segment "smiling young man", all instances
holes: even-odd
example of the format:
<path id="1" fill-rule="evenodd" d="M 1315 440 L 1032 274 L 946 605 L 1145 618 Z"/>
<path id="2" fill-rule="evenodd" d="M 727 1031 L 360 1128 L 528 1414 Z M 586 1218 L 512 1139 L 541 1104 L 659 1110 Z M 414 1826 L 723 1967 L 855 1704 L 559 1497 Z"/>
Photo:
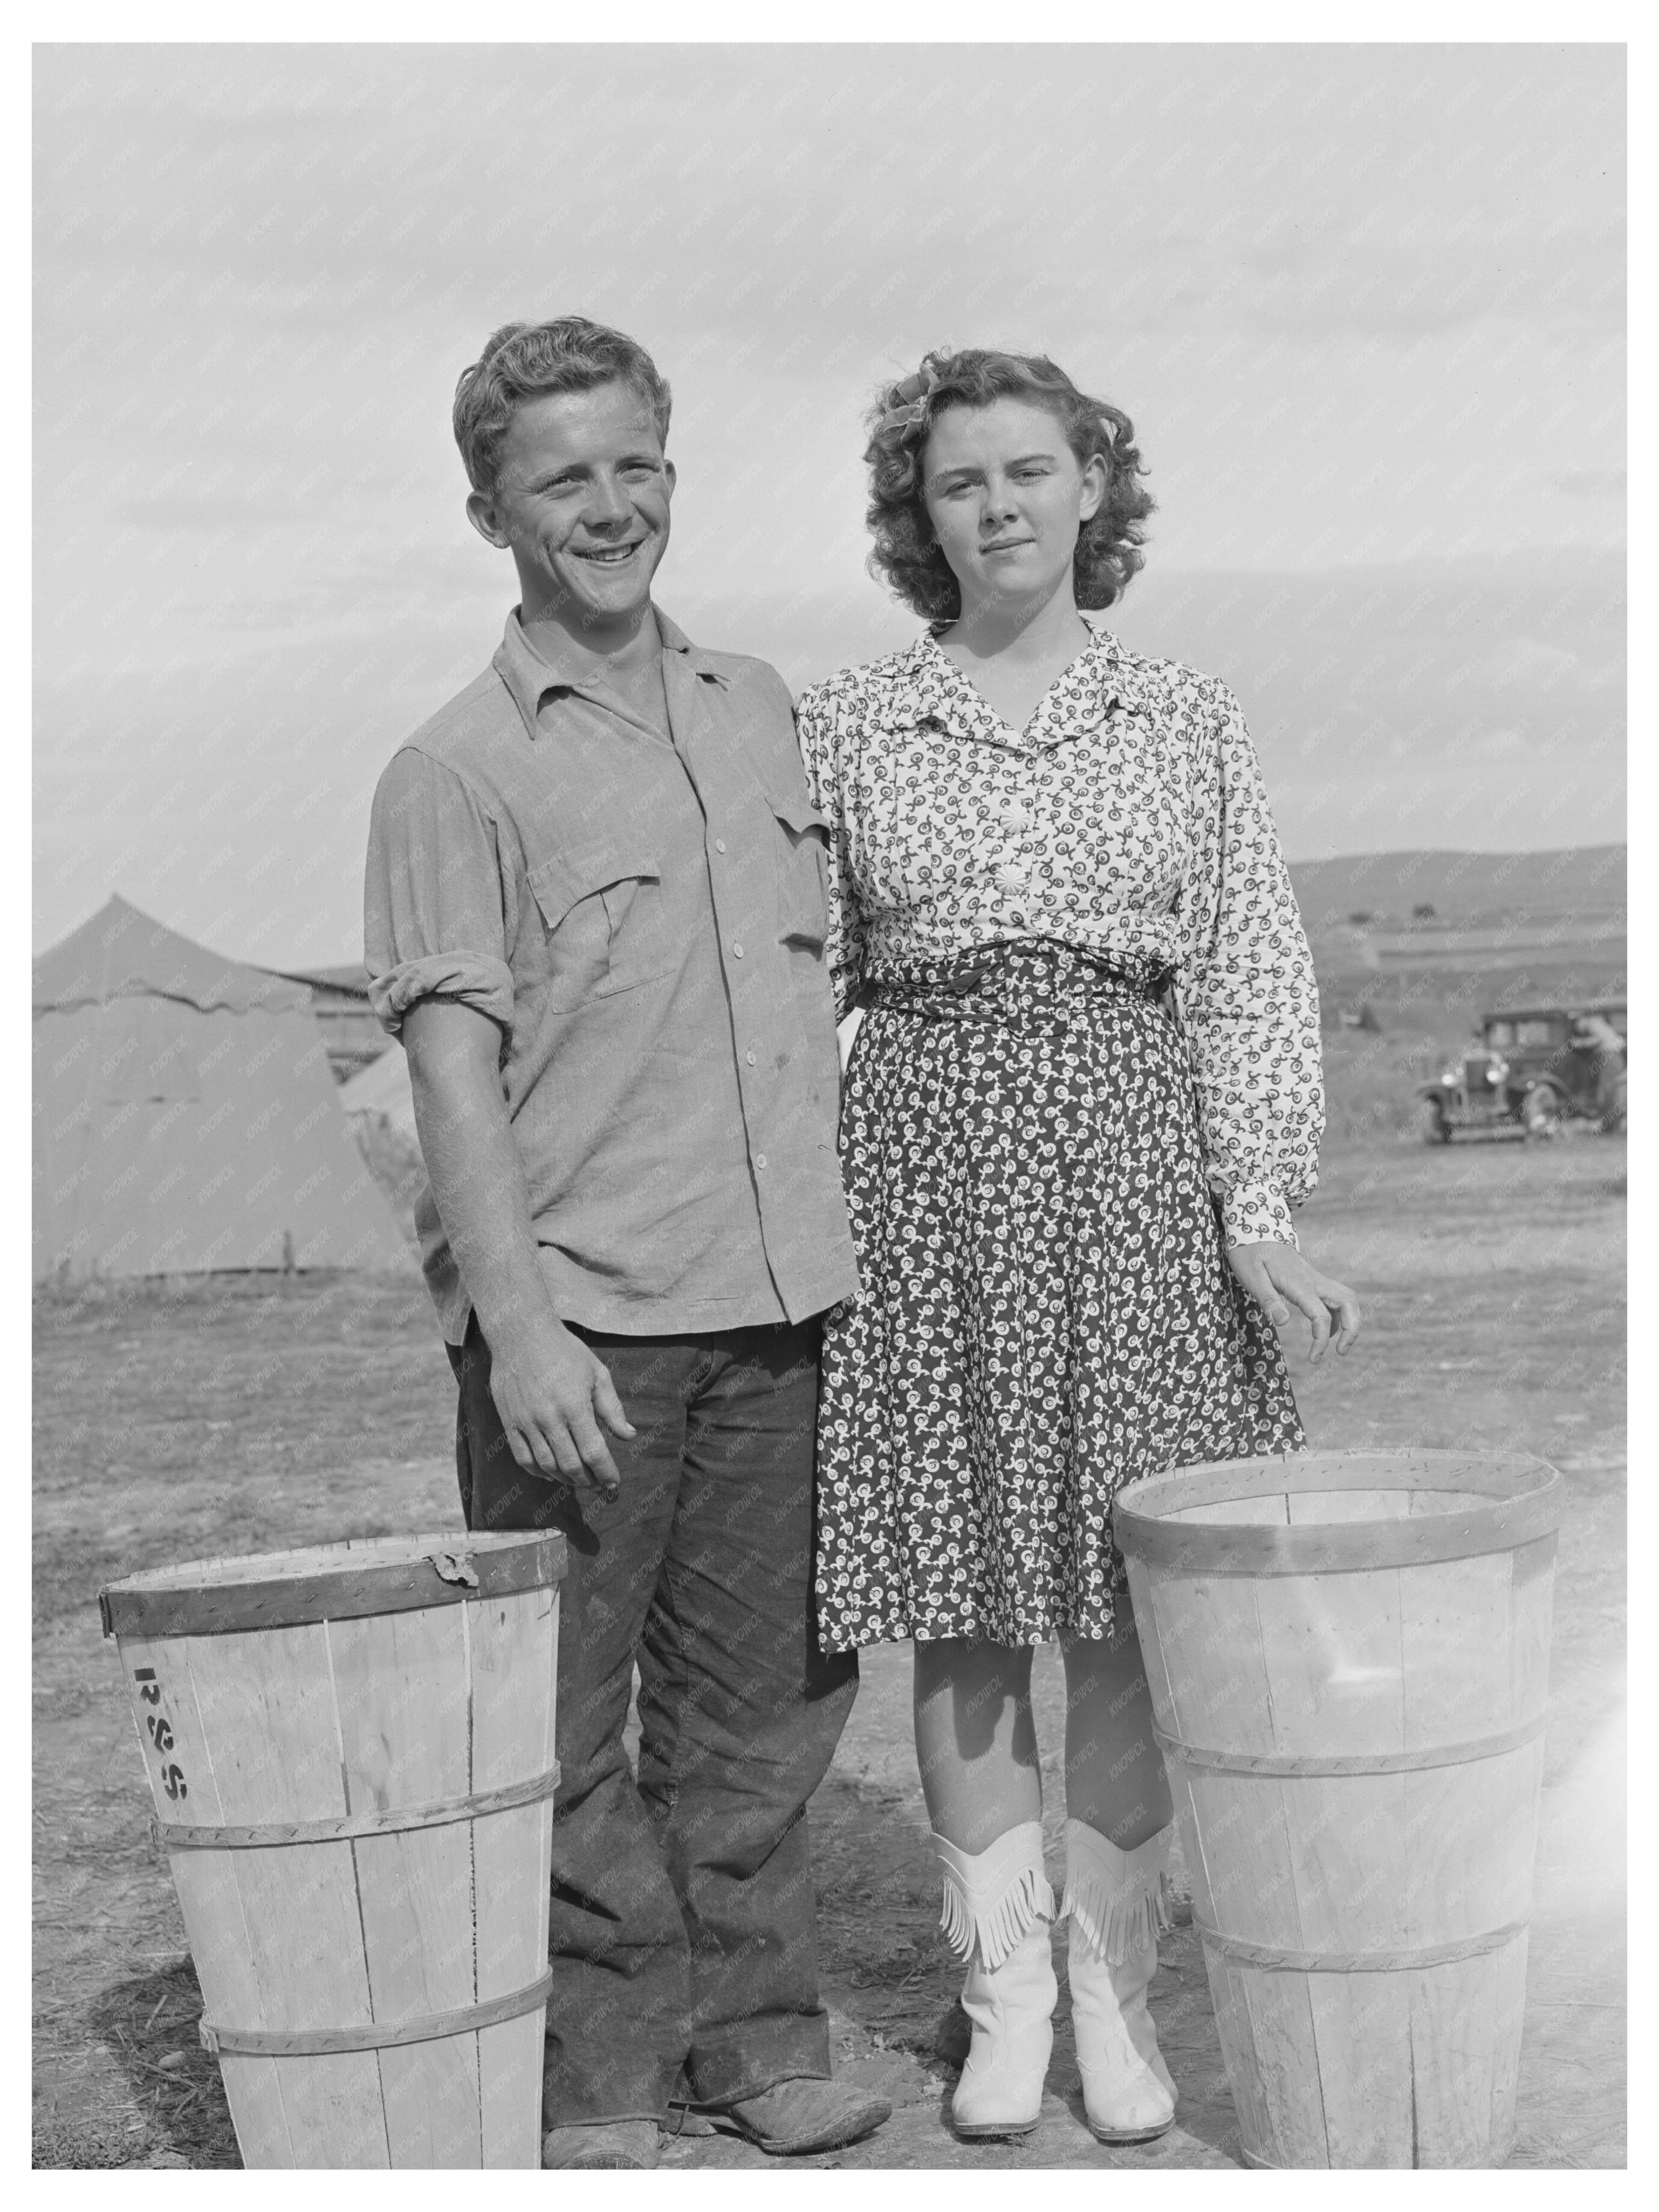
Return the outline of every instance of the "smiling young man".
<path id="1" fill-rule="evenodd" d="M 764 663 L 696 647 L 651 602 L 652 580 L 668 544 L 675 470 L 664 453 L 671 395 L 646 353 L 619 332 L 574 318 L 499 330 L 459 382 L 453 416 L 477 530 L 514 559 L 521 598 L 489 668 L 398 750 L 375 793 L 366 884 L 366 952 L 380 1018 L 406 1046 L 429 1188 L 418 1212 L 425 1265 L 459 1383 L 457 1469 L 471 1528 L 561 1528 L 571 1554 L 561 1613 L 544 2164 L 653 2166 L 670 2102 L 685 2102 L 774 2152 L 832 2148 L 881 2123 L 887 2106 L 831 2081 L 826 2016 L 818 2001 L 805 1802 L 825 1771 L 856 1689 L 856 1662 L 818 1655 L 811 1627 L 813 1449 L 820 1316 L 855 1285 L 835 1146 L 837 1089 L 822 817 L 808 804 L 785 685 Z M 635 1663 L 641 1729 L 636 1784 L 623 1743 Z"/>

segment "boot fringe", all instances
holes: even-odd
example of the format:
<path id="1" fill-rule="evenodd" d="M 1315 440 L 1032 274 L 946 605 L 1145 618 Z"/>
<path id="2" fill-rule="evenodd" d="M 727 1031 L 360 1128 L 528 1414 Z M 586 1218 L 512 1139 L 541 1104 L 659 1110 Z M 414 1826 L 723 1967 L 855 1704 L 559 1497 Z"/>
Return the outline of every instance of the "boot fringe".
<path id="1" fill-rule="evenodd" d="M 1041 1864 L 1041 1828 L 1034 1823 L 998 1841 L 1010 1845 L 1000 1866 L 986 1864 L 998 1847 L 974 1857 L 935 1836 L 944 1877 L 940 1924 L 954 1953 L 966 1961 L 976 1950 L 986 1970 L 994 1972 L 1039 1923 L 1050 1923 L 1056 1917 L 1054 1894 Z"/>
<path id="2" fill-rule="evenodd" d="M 957 1957 L 967 1960 L 977 1945 L 983 1966 L 994 1972 L 1036 1924 L 1054 1921 L 1056 1910 L 1052 1887 L 1039 1870 L 1028 1868 L 1021 1870 L 1012 1885 L 990 1910 L 974 1915 L 953 1882 L 945 1881 L 940 1923 Z"/>
<path id="3" fill-rule="evenodd" d="M 1067 1871 L 1060 1916 L 1070 1916 L 1074 1931 L 1093 1954 L 1116 1966 L 1173 1928 L 1174 1887 L 1167 1869 L 1169 1830 L 1163 1831 L 1132 1853 L 1123 1853 L 1090 1830 L 1078 1836 L 1083 1823 L 1067 1822 Z M 1118 1863 L 1115 1869 L 1102 1858 L 1105 1852 Z"/>
<path id="4" fill-rule="evenodd" d="M 1060 1916 L 1070 1915 L 1074 1929 L 1096 1956 L 1117 1966 L 1173 1927 L 1172 1909 L 1175 1893 L 1170 1876 L 1163 1872 L 1152 1889 L 1133 1901 L 1109 1895 L 1102 1885 L 1086 1877 L 1068 1879 Z"/>

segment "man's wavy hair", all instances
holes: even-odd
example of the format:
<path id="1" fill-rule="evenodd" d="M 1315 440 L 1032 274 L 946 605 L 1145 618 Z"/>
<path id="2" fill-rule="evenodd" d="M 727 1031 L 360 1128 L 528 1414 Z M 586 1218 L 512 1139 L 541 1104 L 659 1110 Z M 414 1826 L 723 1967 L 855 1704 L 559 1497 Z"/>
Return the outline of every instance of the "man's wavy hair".
<path id="1" fill-rule="evenodd" d="M 623 333 L 577 315 L 538 324 L 508 323 L 491 334 L 477 362 L 461 373 L 453 410 L 453 432 L 473 489 L 488 495 L 495 489 L 501 447 L 517 407 L 526 400 L 548 393 L 586 391 L 617 380 L 633 386 L 651 409 L 661 443 L 666 445 L 672 394 L 647 351 Z"/>
<path id="2" fill-rule="evenodd" d="M 869 416 L 871 436 L 865 453 L 872 492 L 866 519 L 875 541 L 868 568 L 918 614 L 932 621 L 952 621 L 961 614 L 960 586 L 933 535 L 923 495 L 922 461 L 928 434 L 941 415 L 954 407 L 986 407 L 1002 397 L 1043 406 L 1056 417 L 1080 466 L 1098 453 L 1105 461 L 1109 489 L 1098 512 L 1081 525 L 1073 562 L 1078 606 L 1096 611 L 1114 604 L 1144 563 L 1142 523 L 1153 508 L 1129 417 L 1110 404 L 1080 392 L 1064 371 L 1047 358 L 982 349 L 928 352 L 919 373 L 884 389 Z"/>

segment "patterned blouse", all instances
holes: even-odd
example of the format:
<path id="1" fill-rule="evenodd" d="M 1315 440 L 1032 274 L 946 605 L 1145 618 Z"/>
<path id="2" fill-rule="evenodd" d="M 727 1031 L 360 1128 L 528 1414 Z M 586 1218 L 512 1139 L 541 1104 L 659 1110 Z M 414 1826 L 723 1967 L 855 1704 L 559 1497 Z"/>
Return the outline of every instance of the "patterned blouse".
<path id="1" fill-rule="evenodd" d="M 1296 1241 L 1288 1208 L 1314 1188 L 1323 1115 L 1318 1006 L 1310 957 L 1250 739 L 1237 701 L 1223 684 L 1174 662 L 1132 653 L 1093 623 L 1093 641 L 1052 687 L 1022 733 L 1012 733 L 928 633 L 909 647 L 814 686 L 799 703 L 799 731 L 810 793 L 829 823 L 830 963 L 841 1018 L 868 977 L 1000 939 L 1037 934 L 1100 952 L 1150 954 L 1171 969 L 1197 1089 L 1200 1137 L 1228 1241 Z"/>

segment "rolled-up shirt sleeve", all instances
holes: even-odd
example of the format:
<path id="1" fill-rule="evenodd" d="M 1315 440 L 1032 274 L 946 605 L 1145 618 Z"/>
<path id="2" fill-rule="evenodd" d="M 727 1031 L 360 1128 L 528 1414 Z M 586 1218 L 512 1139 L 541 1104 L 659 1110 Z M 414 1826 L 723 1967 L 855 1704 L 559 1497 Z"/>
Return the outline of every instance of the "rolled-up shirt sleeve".
<path id="1" fill-rule="evenodd" d="M 465 781 L 447 765 L 410 746 L 396 754 L 381 777 L 373 802 L 365 884 L 365 956 L 372 1004 L 382 1026 L 396 1037 L 408 1009 L 421 1000 L 437 997 L 471 1006 L 512 1033 L 514 984 L 508 963 L 497 831 Z"/>
<path id="2" fill-rule="evenodd" d="M 1314 1188 L 1324 1115 L 1318 1001 L 1311 958 L 1255 755 L 1238 702 L 1219 686 L 1218 712 L 1197 767 L 1194 864 L 1181 900 L 1185 950 L 1176 981 L 1177 1002 L 1189 1042 L 1208 1176 L 1219 1200 L 1227 1244 L 1258 1240 L 1297 1243 L 1289 1211 Z"/>
<path id="3" fill-rule="evenodd" d="M 857 1002 L 865 976 L 866 931 L 848 857 L 848 830 L 838 767 L 838 732 L 836 699 L 825 686 L 804 693 L 796 711 L 797 733 L 810 800 L 824 816 L 829 827 L 828 873 L 828 923 L 824 956 L 834 993 L 836 1023 L 843 1021 Z"/>

